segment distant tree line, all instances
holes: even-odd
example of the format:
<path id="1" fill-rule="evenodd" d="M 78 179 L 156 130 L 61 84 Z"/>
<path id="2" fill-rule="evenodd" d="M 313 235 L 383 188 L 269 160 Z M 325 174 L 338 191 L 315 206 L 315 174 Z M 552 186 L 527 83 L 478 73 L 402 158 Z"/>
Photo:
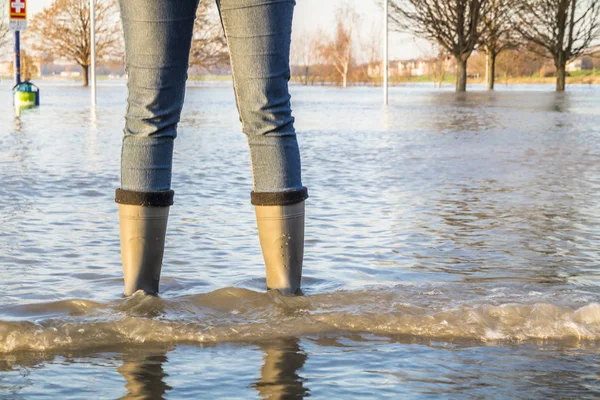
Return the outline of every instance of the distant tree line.
<path id="1" fill-rule="evenodd" d="M 544 56 L 552 56 L 556 70 L 556 91 L 565 90 L 566 66 L 568 62 L 582 55 L 600 35 L 600 0 L 390 0 L 391 13 L 390 17 L 396 30 L 412 32 L 416 35 L 436 42 L 455 58 L 457 66 L 456 91 L 466 91 L 467 62 L 473 51 L 478 49 L 488 54 L 489 68 L 488 88 L 493 89 L 495 73 L 495 60 L 500 53 L 511 48 L 525 48 Z"/>
<path id="2" fill-rule="evenodd" d="M 395 31 L 409 32 L 432 43 L 432 49 L 424 58 L 428 66 L 428 75 L 438 85 L 452 75 L 456 77 L 456 91 L 466 91 L 469 61 L 473 54 L 484 54 L 486 58 L 487 86 L 493 90 L 496 76 L 502 71 L 506 77 L 514 68 L 498 70 L 497 61 L 502 54 L 509 52 L 516 58 L 527 57 L 538 61 L 530 61 L 541 71 L 544 58 L 552 59 L 556 73 L 556 90 L 565 90 L 567 64 L 588 51 L 600 37 L 600 0 L 390 0 L 390 24 Z M 313 32 L 295 32 L 292 44 L 292 67 L 294 79 L 304 84 L 331 83 L 343 86 L 358 82 L 377 84 L 382 81 L 381 26 L 375 26 L 368 30 L 363 26 L 360 15 L 346 4 L 336 11 L 334 28 L 331 32 L 320 29 Z M 39 61 L 67 59 L 81 66 L 83 85 L 88 84 L 88 71 L 91 59 L 89 0 L 54 0 L 51 4 L 29 22 L 29 30 L 24 33 L 25 42 L 33 44 L 27 47 L 29 56 Z M 214 3 L 210 1 L 200 1 L 197 13 L 189 65 L 202 73 L 225 70 L 229 63 L 225 39 Z M 106 63 L 123 63 L 124 55 L 121 27 L 116 0 L 96 0 L 96 57 Z M 0 45 L 8 40 L 8 30 L 2 12 L 7 12 L 6 0 L 0 0 Z"/>
<path id="3" fill-rule="evenodd" d="M 390 0 L 390 22 L 394 31 L 409 32 L 432 43 L 432 50 L 419 62 L 426 62 L 429 78 L 439 85 L 451 75 L 455 75 L 456 91 L 466 91 L 469 60 L 474 53 L 486 55 L 485 67 L 488 89 L 494 89 L 496 78 L 501 72 L 507 79 L 509 75 L 530 73 L 534 70 L 543 77 L 547 74 L 546 59 L 552 59 L 556 73 L 556 88 L 559 92 L 565 89 L 566 67 L 569 62 L 585 54 L 600 36 L 600 0 Z M 312 33 L 302 32 L 292 44 L 293 69 L 296 80 L 304 84 L 333 83 L 345 86 L 350 82 L 381 83 L 381 30 L 369 34 L 359 27 L 360 18 L 348 5 L 338 9 L 335 18 L 335 28 L 331 34 L 320 30 Z M 516 68 L 506 63 L 502 64 L 502 71 L 497 71 L 497 59 L 504 53 L 510 54 L 516 64 L 522 63 L 523 68 Z M 391 81 L 403 79 L 397 72 L 392 69 Z M 360 63 L 354 53 L 361 48 L 364 60 Z"/>
<path id="4" fill-rule="evenodd" d="M 380 38 L 381 32 L 375 34 L 365 35 L 371 39 L 368 43 L 357 43 L 355 36 L 366 36 L 357 34 L 360 24 L 360 17 L 349 5 L 344 5 L 336 10 L 334 29 L 331 33 L 320 29 L 314 32 L 302 32 L 293 38 L 291 54 L 293 73 L 302 84 L 333 83 L 346 87 L 349 82 L 368 82 L 372 80 L 367 71 L 369 63 L 381 64 L 380 50 L 381 46 Z M 370 61 L 357 66 L 356 50 L 361 50 L 368 55 Z"/>
<path id="5" fill-rule="evenodd" d="M 82 70 L 82 81 L 84 86 L 88 86 L 89 67 L 91 63 L 90 20 L 89 0 L 54 0 L 49 6 L 35 16 L 29 23 L 29 30 L 25 32 L 25 41 L 33 43 L 31 48 L 38 60 L 49 61 L 62 58 L 78 64 Z M 226 44 L 214 2 L 201 1 L 197 13 L 190 57 L 190 65 L 195 66 L 204 71 L 220 67 L 228 63 Z M 117 0 L 95 0 L 96 30 L 96 59 L 109 63 L 124 60 L 124 46 Z M 0 25 L 0 44 L 2 37 L 2 25 Z"/>

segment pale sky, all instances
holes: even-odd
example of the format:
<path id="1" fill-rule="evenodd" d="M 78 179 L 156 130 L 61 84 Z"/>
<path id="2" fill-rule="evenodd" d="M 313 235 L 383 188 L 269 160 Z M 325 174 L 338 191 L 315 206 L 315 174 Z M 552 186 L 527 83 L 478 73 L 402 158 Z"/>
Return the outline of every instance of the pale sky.
<path id="1" fill-rule="evenodd" d="M 349 4 L 356 10 L 361 17 L 361 30 L 370 34 L 374 27 L 382 30 L 383 22 L 382 10 L 375 0 L 298 0 L 295 11 L 294 34 L 313 31 L 321 27 L 329 31 L 334 23 L 336 9 L 344 4 Z M 415 40 L 412 36 L 395 33 L 390 33 L 390 59 L 406 59 L 418 57 L 429 50 L 426 42 Z M 29 18 L 49 5 L 52 0 L 28 0 L 28 10 Z M 200 0 L 204 1 L 214 1 L 212 0 Z"/>

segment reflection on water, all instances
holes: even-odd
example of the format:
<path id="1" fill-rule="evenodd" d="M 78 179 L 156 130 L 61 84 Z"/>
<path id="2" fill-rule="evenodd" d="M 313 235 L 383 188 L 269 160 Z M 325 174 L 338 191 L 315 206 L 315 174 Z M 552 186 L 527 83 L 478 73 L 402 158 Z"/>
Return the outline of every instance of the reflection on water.
<path id="1" fill-rule="evenodd" d="M 357 334 L 348 335 L 330 334 L 283 342 L 273 339 L 273 344 L 241 343 L 235 346 L 198 347 L 180 346 L 168 349 L 168 358 L 163 351 L 142 347 L 125 350 L 114 349 L 91 353 L 76 352 L 52 355 L 24 354 L 0 375 L 0 391 L 7 398 L 127 398 L 131 399 L 194 398 L 258 398 L 277 399 L 311 397 L 320 398 L 378 398 L 388 396 L 403 398 L 439 397 L 540 399 L 555 398 L 598 398 L 600 391 L 598 384 L 597 360 L 600 350 L 597 344 L 582 345 L 472 344 L 456 341 L 439 341 L 406 337 L 388 338 Z"/>
<path id="2" fill-rule="evenodd" d="M 259 380 L 253 385 L 257 390 L 261 398 L 268 399 L 295 399 L 302 398 L 309 395 L 309 390 L 304 387 L 304 379 L 299 375 L 299 371 L 305 364 L 307 356 L 299 345 L 299 339 L 294 337 L 271 340 L 269 343 L 259 345 L 264 353 L 264 364 L 261 369 L 261 375 Z"/>
<path id="3" fill-rule="evenodd" d="M 309 190 L 303 297 L 286 298 L 265 292 L 263 263 L 249 196 L 251 181 L 246 140 L 241 133 L 231 84 L 190 87 L 178 132 L 173 179 L 176 201 L 170 216 L 161 297 L 120 298 L 122 283 L 114 190 L 119 184 L 119 161 L 126 91 L 123 83 L 104 83 L 99 87 L 97 108 L 89 111 L 89 91 L 63 84 L 47 84 L 42 107 L 24 111 L 15 120 L 10 97 L 0 97 L 0 128 L 0 274 L 0 397 L 164 398 L 415 397 L 598 397 L 597 363 L 600 322 L 600 212 L 600 89 L 572 86 L 567 93 L 555 94 L 550 86 L 504 87 L 494 93 L 475 91 L 459 95 L 427 86 L 391 88 L 390 105 L 382 108 L 379 90 L 368 88 L 337 89 L 293 87 L 293 102 L 303 159 L 303 178 Z"/>
<path id="4" fill-rule="evenodd" d="M 125 387 L 127 391 L 126 395 L 120 398 L 125 399 L 164 399 L 165 394 L 172 388 L 165 383 L 165 379 L 168 375 L 163 371 L 163 365 L 169 361 L 165 352 L 159 352 L 151 354 L 140 353 L 139 351 L 131 351 L 123 354 L 123 364 L 116 369 L 123 377 L 126 381 Z"/>
<path id="5" fill-rule="evenodd" d="M 260 378 L 250 386 L 256 389 L 260 397 L 266 399 L 298 399 L 309 395 L 309 391 L 304 385 L 304 379 L 298 374 L 306 362 L 307 356 L 300 346 L 300 339 L 293 337 L 275 339 L 257 344 L 263 353 L 263 364 L 260 369 Z M 167 350 L 149 351 L 141 349 L 134 349 L 123 352 L 123 364 L 116 369 L 126 381 L 125 386 L 127 394 L 120 399 L 163 399 L 169 397 L 168 392 L 173 388 L 166 383 L 169 376 L 164 369 L 164 365 L 168 363 Z M 205 378 L 200 374 L 196 377 L 201 380 Z"/>

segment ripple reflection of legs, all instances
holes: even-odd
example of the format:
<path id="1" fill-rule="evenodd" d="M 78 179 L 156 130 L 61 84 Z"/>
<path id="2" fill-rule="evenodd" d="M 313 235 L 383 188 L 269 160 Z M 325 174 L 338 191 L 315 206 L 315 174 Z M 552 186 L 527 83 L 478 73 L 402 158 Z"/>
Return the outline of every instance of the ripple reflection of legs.
<path id="1" fill-rule="evenodd" d="M 294 337 L 290 337 L 274 340 L 263 346 L 261 346 L 264 352 L 264 362 L 261 372 L 261 377 L 253 386 L 259 393 L 262 398 L 273 399 L 286 399 L 303 398 L 309 396 L 310 392 L 304 385 L 304 380 L 297 372 L 302 368 L 307 360 L 307 356 L 299 345 L 299 339 Z"/>
<path id="2" fill-rule="evenodd" d="M 138 351 L 133 351 L 124 354 L 124 362 L 117 370 L 123 376 L 126 381 L 125 387 L 128 393 L 121 399 L 163 399 L 166 392 L 172 388 L 163 381 L 169 375 L 163 371 L 163 364 L 167 362 L 166 351 L 158 351 L 150 354 L 140 355 Z"/>

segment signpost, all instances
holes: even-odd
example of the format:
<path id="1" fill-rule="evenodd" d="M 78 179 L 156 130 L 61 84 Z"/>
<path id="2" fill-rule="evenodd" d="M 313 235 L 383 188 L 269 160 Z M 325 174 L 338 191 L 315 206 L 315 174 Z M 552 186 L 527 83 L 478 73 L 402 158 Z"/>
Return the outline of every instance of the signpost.
<path id="1" fill-rule="evenodd" d="M 15 41 L 14 51 L 15 53 L 15 59 L 14 63 L 15 67 L 15 84 L 21 83 L 20 68 L 20 31 L 26 30 L 27 26 L 26 4 L 26 0 L 9 0 L 9 29 L 14 31 Z"/>

